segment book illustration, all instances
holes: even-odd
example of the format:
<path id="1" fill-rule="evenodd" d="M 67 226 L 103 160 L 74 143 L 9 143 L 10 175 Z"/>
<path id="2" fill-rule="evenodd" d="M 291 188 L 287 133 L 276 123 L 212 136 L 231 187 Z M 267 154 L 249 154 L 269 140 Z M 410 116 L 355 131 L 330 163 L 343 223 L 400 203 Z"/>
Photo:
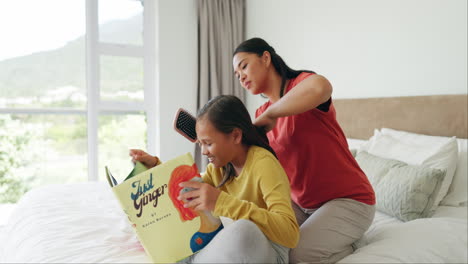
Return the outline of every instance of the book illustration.
<path id="1" fill-rule="evenodd" d="M 219 218 L 215 217 L 208 211 L 197 211 L 183 206 L 186 201 L 181 201 L 176 198 L 181 194 L 192 189 L 179 187 L 179 183 L 192 180 L 202 182 L 198 169 L 190 153 L 183 155 L 152 168 L 148 169 L 138 161 L 131 173 L 119 184 L 106 166 L 106 173 L 107 179 L 117 199 L 122 207 L 134 229 L 143 247 L 153 262 L 175 262 L 185 258 L 200 250 L 209 243 L 212 239 L 223 227 Z"/>
<path id="2" fill-rule="evenodd" d="M 182 182 L 191 181 L 203 182 L 198 171 L 196 164 L 192 166 L 182 165 L 175 169 L 172 174 L 171 179 L 169 182 L 169 189 L 170 197 L 176 209 L 179 210 L 181 221 L 191 220 L 199 215 L 200 219 L 200 228 L 192 237 L 190 241 L 190 246 L 193 252 L 197 252 L 206 246 L 223 227 L 223 226 L 219 218 L 215 217 L 208 211 L 195 211 L 190 208 L 186 208 L 182 205 L 188 201 L 183 201 L 176 199 L 180 194 L 194 190 L 193 188 L 183 188 L 178 185 Z"/>

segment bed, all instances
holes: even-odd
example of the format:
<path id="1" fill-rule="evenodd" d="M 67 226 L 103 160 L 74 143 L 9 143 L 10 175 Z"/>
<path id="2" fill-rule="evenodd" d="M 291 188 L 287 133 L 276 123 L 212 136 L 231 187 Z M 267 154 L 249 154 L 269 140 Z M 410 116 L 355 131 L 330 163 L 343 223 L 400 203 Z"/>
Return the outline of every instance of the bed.
<path id="1" fill-rule="evenodd" d="M 445 161 L 448 169 L 431 168 L 437 183 L 434 188 L 439 193 L 428 200 L 433 201 L 432 205 L 426 204 L 422 214 L 416 215 L 400 198 L 411 199 L 413 191 L 392 199 L 400 199 L 400 204 L 394 205 L 383 199 L 401 190 L 388 191 L 379 187 L 385 177 L 375 181 L 375 187 L 382 209 L 377 211 L 373 224 L 361 239 L 355 243 L 356 251 L 339 262 L 342 263 L 467 263 L 467 162 L 467 95 L 403 97 L 393 98 L 346 99 L 333 101 L 338 113 L 337 117 L 347 135 L 350 148 L 365 169 L 369 177 L 374 177 L 375 159 L 384 164 L 390 163 L 406 168 L 398 158 L 411 160 L 407 166 L 427 171 L 425 161 L 414 158 L 431 152 L 432 165 Z M 0 263 L 150 263 L 125 215 L 120 208 L 109 187 L 104 181 L 83 183 L 45 186 L 30 191 L 19 201 L 8 222 L 0 231 Z M 435 204 L 441 190 L 448 171 L 453 174 L 441 203 Z M 444 153 L 443 147 L 453 146 L 456 141 L 456 155 Z M 415 142 L 420 142 L 415 147 L 410 145 Z M 423 165 L 414 165 L 419 160 Z"/>

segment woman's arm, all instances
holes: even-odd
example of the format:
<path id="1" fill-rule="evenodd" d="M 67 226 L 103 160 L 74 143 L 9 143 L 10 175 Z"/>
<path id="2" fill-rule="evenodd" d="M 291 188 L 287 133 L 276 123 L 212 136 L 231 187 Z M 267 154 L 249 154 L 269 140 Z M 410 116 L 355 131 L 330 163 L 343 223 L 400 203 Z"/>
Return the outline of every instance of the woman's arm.
<path id="1" fill-rule="evenodd" d="M 329 81 L 324 76 L 314 74 L 301 81 L 294 89 L 292 89 L 276 102 L 274 103 L 261 115 L 254 122 L 256 126 L 265 126 L 268 131 L 273 127 L 276 119 L 282 117 L 299 114 L 315 108 L 330 99 L 332 92 L 332 87 Z"/>
<path id="2" fill-rule="evenodd" d="M 323 76 L 314 74 L 301 81 L 294 89 L 292 89 L 279 100 L 268 108 L 267 111 L 271 117 L 276 118 L 299 114 L 315 108 L 329 99 L 332 93 L 332 87 L 329 81 Z"/>

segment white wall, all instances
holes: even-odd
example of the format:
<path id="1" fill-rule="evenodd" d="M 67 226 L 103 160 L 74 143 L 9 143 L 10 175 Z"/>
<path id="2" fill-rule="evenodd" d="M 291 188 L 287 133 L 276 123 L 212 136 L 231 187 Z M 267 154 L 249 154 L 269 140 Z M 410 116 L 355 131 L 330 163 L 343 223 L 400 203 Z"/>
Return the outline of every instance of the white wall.
<path id="1" fill-rule="evenodd" d="M 150 153 L 159 155 L 162 160 L 167 160 L 187 152 L 193 152 L 194 145 L 173 130 L 173 117 L 178 108 L 182 107 L 194 113 L 196 109 L 197 71 L 197 21 L 195 1 L 181 0 L 157 0 L 156 8 L 157 8 L 156 52 L 157 70 L 157 90 L 158 96 L 159 112 L 157 116 L 159 119 L 159 125 L 157 131 L 157 153 Z"/>
<path id="2" fill-rule="evenodd" d="M 467 94 L 467 0 L 461 0 L 272 0 L 247 0 L 246 17 L 247 38 L 258 36 L 268 41 L 293 69 L 309 69 L 325 76 L 331 81 L 334 88 L 334 98 L 353 98 L 451 94 Z M 252 113 L 263 100 L 260 96 L 254 97 L 249 95 L 247 99 L 248 109 Z"/>
<path id="3" fill-rule="evenodd" d="M 267 40 L 292 68 L 313 70 L 327 77 L 334 86 L 334 98 L 354 98 L 467 93 L 467 0 L 352 0 L 247 0 L 247 37 L 259 36 Z M 192 150 L 194 145 L 173 131 L 172 124 L 173 116 L 179 106 L 196 113 L 197 61 L 197 31 L 196 0 L 157 0 L 157 59 L 158 90 L 160 111 L 159 118 L 157 153 L 163 161 Z M 248 95 L 247 105 L 251 114 L 263 100 L 260 96 L 255 97 Z"/>

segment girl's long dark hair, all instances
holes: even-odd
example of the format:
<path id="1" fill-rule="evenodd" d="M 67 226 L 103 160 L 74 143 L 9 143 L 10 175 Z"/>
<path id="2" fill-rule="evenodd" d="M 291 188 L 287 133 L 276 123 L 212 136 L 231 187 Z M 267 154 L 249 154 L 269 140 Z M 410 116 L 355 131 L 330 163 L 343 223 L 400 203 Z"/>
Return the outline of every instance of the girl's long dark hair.
<path id="1" fill-rule="evenodd" d="M 234 51 L 233 56 L 240 52 L 244 52 L 257 54 L 260 58 L 266 50 L 271 54 L 271 60 L 273 65 L 275 69 L 281 77 L 282 81 L 281 83 L 280 96 L 281 98 L 284 94 L 285 86 L 287 80 L 297 77 L 300 73 L 304 72 L 315 73 L 315 72 L 307 70 L 294 70 L 289 67 L 284 61 L 276 52 L 274 48 L 269 45 L 266 41 L 260 38 L 251 38 L 241 43 Z"/>
<path id="2" fill-rule="evenodd" d="M 211 122 L 216 129 L 223 133 L 228 134 L 232 132 L 235 128 L 239 128 L 242 132 L 242 144 L 249 146 L 254 145 L 264 148 L 271 152 L 276 157 L 274 150 L 270 146 L 265 131 L 253 125 L 247 109 L 240 99 L 235 96 L 229 95 L 221 95 L 212 99 L 200 109 L 197 115 L 197 119 L 206 118 Z M 223 179 L 217 187 L 221 187 L 227 182 L 232 180 L 235 176 L 235 171 L 233 165 L 229 162 L 227 165 L 223 166 Z"/>

